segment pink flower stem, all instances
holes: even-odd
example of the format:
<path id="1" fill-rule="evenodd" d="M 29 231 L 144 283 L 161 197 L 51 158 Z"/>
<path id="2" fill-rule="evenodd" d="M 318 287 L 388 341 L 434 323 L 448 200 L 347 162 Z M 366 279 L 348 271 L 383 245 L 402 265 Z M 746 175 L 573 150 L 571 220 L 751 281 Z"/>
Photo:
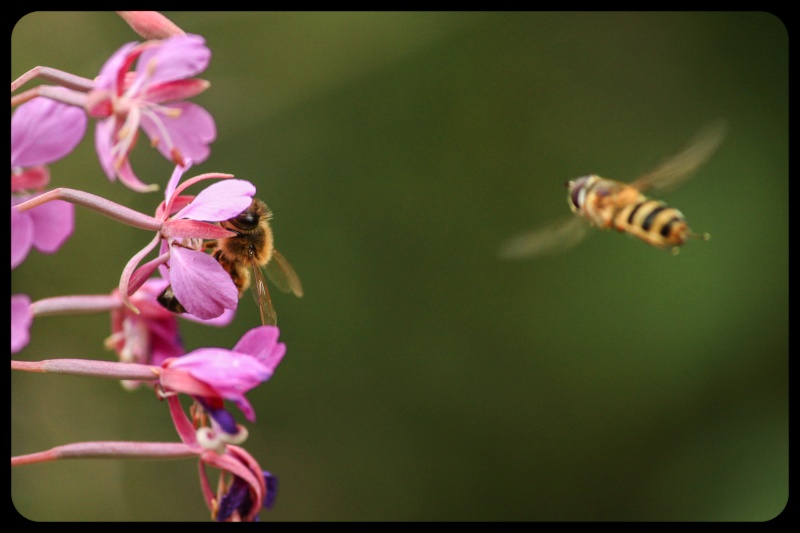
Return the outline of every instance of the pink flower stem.
<path id="1" fill-rule="evenodd" d="M 19 204 L 14 208 L 21 212 L 53 200 L 61 200 L 85 207 L 118 221 L 137 228 L 159 232 L 162 226 L 162 221 L 113 202 L 101 197 L 82 191 L 66 188 L 56 188 Z"/>
<path id="2" fill-rule="evenodd" d="M 31 372 L 52 373 L 82 376 L 99 377 L 112 379 L 153 381 L 159 379 L 161 367 L 134 363 L 126 363 L 78 359 L 51 359 L 41 361 L 21 361 L 11 360 L 11 369 Z"/>
<path id="3" fill-rule="evenodd" d="M 62 296 L 42 299 L 32 303 L 30 307 L 32 316 L 43 316 L 103 312 L 115 309 L 121 307 L 121 302 L 120 298 L 112 295 L 77 295 L 73 296 Z"/>
<path id="4" fill-rule="evenodd" d="M 69 90 L 59 87 L 47 85 L 40 85 L 11 97 L 11 108 L 40 96 L 44 97 L 67 104 L 82 108 L 85 108 L 87 104 L 87 98 L 86 93 L 73 90 Z"/>
<path id="5" fill-rule="evenodd" d="M 18 456 L 11 458 L 11 467 L 16 466 L 48 462 L 64 459 L 111 458 L 116 459 L 171 459 L 190 458 L 199 456 L 197 450 L 182 443 L 109 441 L 75 443 L 58 446 L 46 451 Z"/>
<path id="6" fill-rule="evenodd" d="M 37 78 L 60 85 L 60 86 L 79 91 L 86 92 L 94 88 L 95 84 L 93 80 L 75 75 L 49 67 L 37 66 L 27 72 L 15 80 L 11 84 L 11 92 L 13 92 L 26 83 L 31 80 Z"/>

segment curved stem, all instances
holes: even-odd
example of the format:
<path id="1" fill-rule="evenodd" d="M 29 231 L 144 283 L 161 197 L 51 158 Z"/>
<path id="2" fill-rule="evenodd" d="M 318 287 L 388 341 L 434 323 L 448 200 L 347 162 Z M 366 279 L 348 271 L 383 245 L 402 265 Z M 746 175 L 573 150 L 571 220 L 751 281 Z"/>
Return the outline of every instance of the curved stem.
<path id="1" fill-rule="evenodd" d="M 162 221 L 90 193 L 67 188 L 57 188 L 30 199 L 15 206 L 18 211 L 24 211 L 53 200 L 61 200 L 85 207 L 118 221 L 137 228 L 159 232 L 162 226 Z"/>

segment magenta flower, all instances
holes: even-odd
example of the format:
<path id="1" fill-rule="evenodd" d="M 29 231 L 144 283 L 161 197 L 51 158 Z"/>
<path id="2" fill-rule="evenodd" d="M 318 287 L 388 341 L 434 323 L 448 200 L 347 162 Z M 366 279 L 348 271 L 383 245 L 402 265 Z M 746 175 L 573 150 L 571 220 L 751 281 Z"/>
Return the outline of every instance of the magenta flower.
<path id="1" fill-rule="evenodd" d="M 248 391 L 271 377 L 286 352 L 285 344 L 278 342 L 279 330 L 274 326 L 260 326 L 249 330 L 231 350 L 220 348 L 202 348 L 180 357 L 166 361 L 163 365 L 160 382 L 165 391 L 169 391 L 189 394 L 205 407 L 211 417 L 218 422 L 226 433 L 235 434 L 238 430 L 235 426 L 231 427 L 232 418 L 223 407 L 223 400 L 232 401 L 243 413 L 248 420 L 255 421 L 255 413 L 251 405 L 244 395 Z"/>
<path id="2" fill-rule="evenodd" d="M 13 206 L 31 198 L 46 187 L 49 181 L 49 172 L 46 165 L 64 157 L 74 149 L 84 135 L 87 118 L 81 109 L 45 98 L 39 97 L 19 106 L 11 118 L 11 269 L 22 263 L 32 247 L 46 254 L 55 253 L 72 233 L 74 225 L 74 206 L 64 202 L 55 202 L 40 206 L 24 213 L 17 212 Z"/>
<path id="3" fill-rule="evenodd" d="M 91 115 L 103 119 L 98 122 L 95 133 L 96 150 L 102 167 L 111 181 L 118 177 L 127 186 L 138 191 L 149 191 L 156 187 L 143 184 L 132 170 L 128 157 L 136 141 L 141 126 L 153 145 L 168 159 L 179 165 L 185 165 L 187 159 L 197 162 L 205 161 L 210 152 L 208 145 L 216 139 L 216 126 L 210 114 L 198 105 L 182 101 L 204 91 L 209 85 L 208 81 L 190 78 L 206 69 L 210 59 L 210 51 L 200 35 L 177 35 L 160 41 L 124 44 L 104 65 L 95 81 L 95 87 L 89 92 L 86 105 Z M 136 70 L 130 70 L 135 62 Z"/>
<path id="4" fill-rule="evenodd" d="M 27 295 L 21 294 L 11 296 L 11 353 L 16 353 L 23 349 L 29 342 L 30 338 L 29 330 L 32 323 L 33 316 L 30 308 L 31 300 Z"/>

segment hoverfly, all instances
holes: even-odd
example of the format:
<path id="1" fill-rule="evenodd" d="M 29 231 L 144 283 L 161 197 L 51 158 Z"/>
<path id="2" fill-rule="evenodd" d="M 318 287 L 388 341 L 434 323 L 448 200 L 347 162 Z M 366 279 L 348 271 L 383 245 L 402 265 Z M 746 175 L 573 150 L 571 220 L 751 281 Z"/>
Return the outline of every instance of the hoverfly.
<path id="1" fill-rule="evenodd" d="M 239 298 L 251 287 L 260 311 L 262 324 L 276 325 L 277 317 L 262 271 L 262 267 L 269 278 L 281 291 L 293 293 L 300 298 L 303 294 L 300 279 L 291 265 L 274 247 L 273 233 L 269 223 L 272 213 L 263 201 L 253 198 L 250 206 L 243 212 L 235 217 L 220 223 L 223 228 L 236 233 L 236 236 L 217 240 L 206 241 L 204 247 L 212 250 L 212 255 L 229 274 L 239 292 Z M 169 285 L 157 299 L 166 309 L 178 313 L 184 313 L 185 309 L 176 298 Z"/>
<path id="2" fill-rule="evenodd" d="M 689 238 L 710 239 L 710 234 L 696 234 L 691 231 L 682 213 L 661 201 L 648 198 L 644 193 L 650 190 L 668 191 L 687 181 L 711 156 L 721 143 L 726 130 L 724 122 L 718 121 L 706 127 L 679 153 L 629 184 L 593 175 L 584 176 L 568 181 L 565 185 L 568 189 L 567 201 L 574 216 L 554 220 L 538 229 L 512 237 L 501 246 L 499 256 L 506 259 L 527 258 L 565 250 L 579 243 L 593 226 L 603 229 L 615 229 L 633 236 L 657 248 L 671 250 L 674 255 Z"/>

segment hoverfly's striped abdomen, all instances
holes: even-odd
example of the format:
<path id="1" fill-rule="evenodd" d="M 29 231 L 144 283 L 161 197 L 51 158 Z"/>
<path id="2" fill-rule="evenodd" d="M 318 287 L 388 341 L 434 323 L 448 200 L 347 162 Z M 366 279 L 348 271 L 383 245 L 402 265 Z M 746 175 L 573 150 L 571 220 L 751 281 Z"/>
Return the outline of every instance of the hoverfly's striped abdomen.
<path id="1" fill-rule="evenodd" d="M 682 245 L 686 242 L 689 230 L 688 226 L 681 212 L 674 208 L 669 207 L 659 200 L 646 200 L 626 206 L 619 210 L 614 219 L 616 230 L 628 233 L 654 246 L 666 249 Z"/>

